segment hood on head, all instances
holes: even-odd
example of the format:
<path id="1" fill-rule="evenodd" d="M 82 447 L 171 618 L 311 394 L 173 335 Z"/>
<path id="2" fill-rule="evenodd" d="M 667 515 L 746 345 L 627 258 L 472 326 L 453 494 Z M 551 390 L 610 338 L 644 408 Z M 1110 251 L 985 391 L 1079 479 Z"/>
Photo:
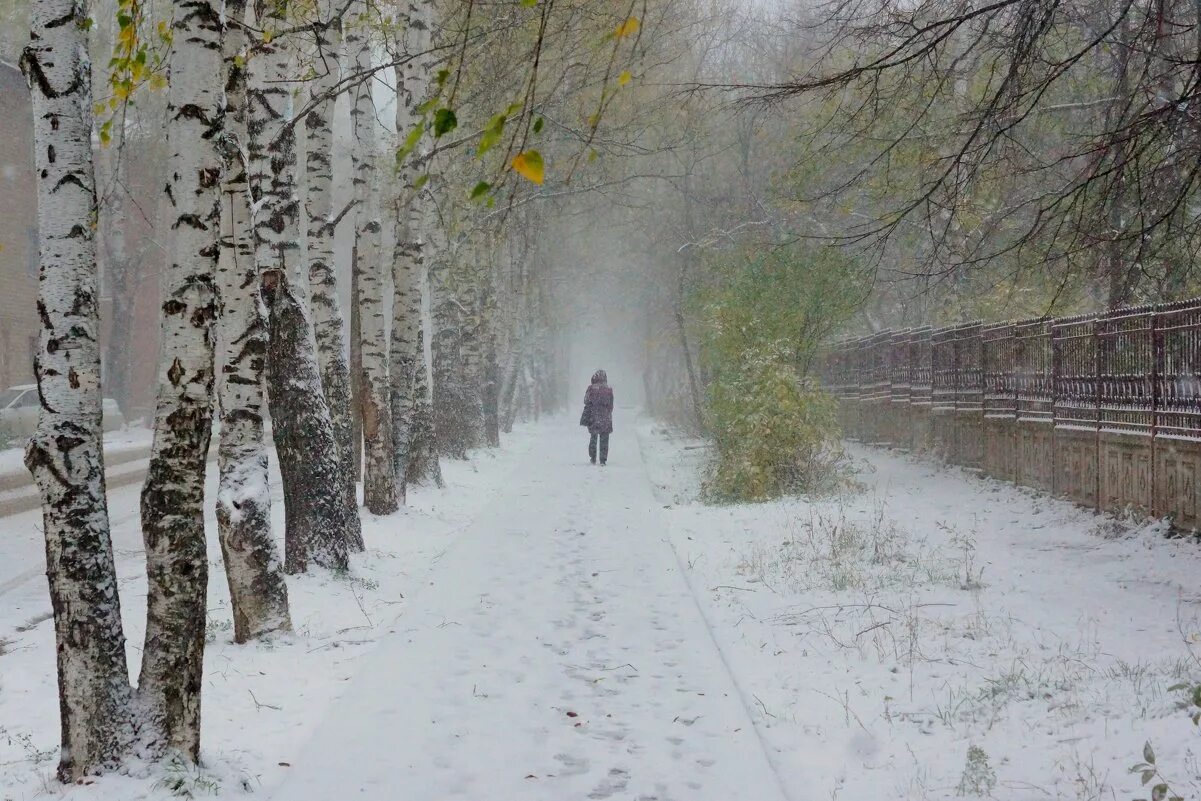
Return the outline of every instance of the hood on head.
<path id="1" fill-rule="evenodd" d="M 607 383 L 607 376 L 606 372 L 602 369 L 596 371 L 593 375 L 591 379 L 591 383 L 595 384 L 600 383 Z"/>

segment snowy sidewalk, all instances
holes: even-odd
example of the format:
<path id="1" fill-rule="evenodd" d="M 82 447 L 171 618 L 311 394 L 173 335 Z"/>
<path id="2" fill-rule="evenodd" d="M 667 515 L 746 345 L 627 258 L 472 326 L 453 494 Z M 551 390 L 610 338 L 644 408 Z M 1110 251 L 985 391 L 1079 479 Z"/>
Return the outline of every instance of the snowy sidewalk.
<path id="1" fill-rule="evenodd" d="M 359 670 L 272 797 L 281 801 L 326 801 L 337 798 L 519 801 L 616 798 L 664 801 L 778 801 L 784 797 L 744 703 L 667 540 L 632 430 L 616 433 L 609 467 L 588 466 L 579 428 L 561 423 L 544 425 L 508 484 L 430 572 L 428 584 L 413 593 L 393 632 L 359 662 Z"/>

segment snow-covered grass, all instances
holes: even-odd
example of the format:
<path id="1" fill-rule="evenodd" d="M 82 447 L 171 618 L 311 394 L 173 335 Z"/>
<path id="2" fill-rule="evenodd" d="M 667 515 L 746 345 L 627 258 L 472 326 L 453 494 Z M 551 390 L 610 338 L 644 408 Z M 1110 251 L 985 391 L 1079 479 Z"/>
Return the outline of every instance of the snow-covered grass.
<path id="1" fill-rule="evenodd" d="M 349 576 L 321 573 L 289 577 L 288 584 L 295 634 L 243 647 L 233 643 L 227 591 L 211 509 L 209 517 L 210 570 L 208 635 L 203 702 L 202 767 L 133 768 L 129 776 L 109 777 L 92 786 L 63 788 L 51 780 L 57 760 L 58 730 L 54 664 L 54 636 L 44 572 L 39 511 L 0 519 L 0 801 L 62 796 L 81 801 L 120 801 L 177 796 L 236 795 L 277 784 L 289 772 L 289 761 L 353 673 L 357 661 L 391 630 L 404 609 L 405 598 L 485 506 L 531 441 L 531 429 L 519 427 L 500 450 L 475 452 L 469 462 L 444 461 L 445 489 L 412 488 L 407 507 L 395 515 L 377 519 L 364 512 L 364 534 L 369 551 L 354 558 Z M 145 576 L 137 507 L 138 486 L 111 492 L 110 502 L 130 669 L 137 674 L 145 614 Z M 282 532 L 283 504 L 276 473 L 272 483 L 274 530 Z M 209 498 L 216 491 L 215 466 L 210 465 Z"/>
<path id="2" fill-rule="evenodd" d="M 1201 680 L 1201 589 L 1201 546 L 1192 539 L 1166 539 L 1163 525 L 1122 523 L 1050 498 L 887 451 L 850 446 L 858 487 L 831 498 L 718 507 L 694 501 L 706 448 L 648 424 L 640 432 L 643 450 L 676 549 L 755 715 L 777 767 L 796 799 L 937 799 L 978 796 L 1005 799 L 1150 799 L 1154 785 L 1166 782 L 1174 795 L 1197 799 L 1201 784 L 1194 689 Z M 1130 767 L 1144 761 L 1148 741 L 1154 760 L 1146 787 Z"/>

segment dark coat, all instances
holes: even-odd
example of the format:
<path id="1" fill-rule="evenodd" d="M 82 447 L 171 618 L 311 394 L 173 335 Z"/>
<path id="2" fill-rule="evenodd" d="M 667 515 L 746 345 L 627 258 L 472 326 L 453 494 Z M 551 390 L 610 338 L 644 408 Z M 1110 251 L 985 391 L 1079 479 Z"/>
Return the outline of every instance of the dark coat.
<path id="1" fill-rule="evenodd" d="M 602 379 L 598 381 L 594 375 L 594 381 L 587 389 L 584 401 L 584 418 L 589 421 L 588 427 L 590 434 L 610 434 L 613 430 L 612 416 L 614 403 L 613 389 Z"/>

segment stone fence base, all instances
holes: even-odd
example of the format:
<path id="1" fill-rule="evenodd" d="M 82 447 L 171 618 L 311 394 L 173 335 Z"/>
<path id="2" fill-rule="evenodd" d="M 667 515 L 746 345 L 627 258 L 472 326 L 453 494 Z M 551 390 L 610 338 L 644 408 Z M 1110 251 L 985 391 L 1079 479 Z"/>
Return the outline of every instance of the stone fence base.
<path id="1" fill-rule="evenodd" d="M 1196 532 L 1201 526 L 1201 441 L 1139 432 L 1058 425 L 1047 419 L 1019 419 L 1013 416 L 987 415 L 982 411 L 913 404 L 894 399 L 864 400 L 840 398 L 839 417 L 846 437 L 929 455 L 992 477 L 1049 493 L 1099 511 L 1169 519 L 1177 530 Z"/>

